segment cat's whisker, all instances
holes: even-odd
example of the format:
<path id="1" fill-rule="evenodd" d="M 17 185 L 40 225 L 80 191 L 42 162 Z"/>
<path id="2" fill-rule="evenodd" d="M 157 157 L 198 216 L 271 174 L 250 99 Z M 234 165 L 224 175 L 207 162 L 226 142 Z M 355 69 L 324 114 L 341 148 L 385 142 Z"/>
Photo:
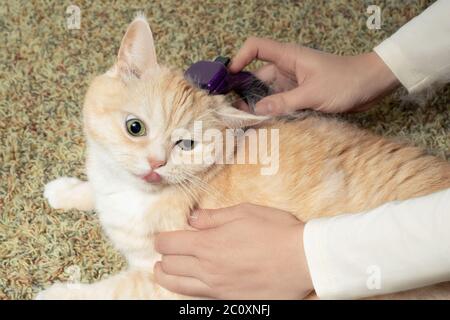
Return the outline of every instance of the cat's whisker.
<path id="1" fill-rule="evenodd" d="M 185 181 L 187 180 L 180 182 L 187 191 L 191 193 L 194 192 L 191 190 L 196 189 L 201 192 L 203 192 L 214 197 L 209 191 L 210 190 L 206 190 L 199 186 L 196 186 L 195 183 L 191 183 L 193 182 L 189 180 Z M 199 195 L 197 196 L 195 196 L 195 202 L 197 203 L 200 197 Z"/>
<path id="2" fill-rule="evenodd" d="M 177 188 L 179 190 L 192 202 L 196 203 L 197 201 L 197 199 L 195 198 L 193 198 L 192 194 L 188 193 L 186 189 L 186 186 L 184 185 L 182 180 L 176 177 L 175 176 L 176 183 L 175 185 Z"/>
<path id="3" fill-rule="evenodd" d="M 183 181 L 183 179 L 178 179 L 179 183 L 179 185 L 181 188 L 182 191 L 183 189 L 185 193 L 188 197 L 190 196 L 192 201 L 194 204 L 198 203 L 199 198 L 197 194 L 190 188 L 186 181 Z"/>
<path id="4" fill-rule="evenodd" d="M 209 195 L 215 198 L 220 201 L 222 201 L 231 202 L 229 198 L 225 196 L 212 186 L 202 180 L 198 177 L 188 172 L 185 172 L 185 175 L 189 178 L 189 182 L 195 187 L 197 187 Z"/>

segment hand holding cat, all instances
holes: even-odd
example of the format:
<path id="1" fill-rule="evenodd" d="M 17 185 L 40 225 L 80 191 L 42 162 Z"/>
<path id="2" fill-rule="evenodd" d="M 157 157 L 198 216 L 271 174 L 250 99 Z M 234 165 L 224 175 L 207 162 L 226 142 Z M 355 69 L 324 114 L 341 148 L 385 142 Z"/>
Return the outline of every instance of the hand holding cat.
<path id="1" fill-rule="evenodd" d="M 256 71 L 255 75 L 273 87 L 275 94 L 263 99 L 256 104 L 255 113 L 260 114 L 270 114 L 274 115 L 291 113 L 297 110 L 307 108 L 331 113 L 366 110 L 376 100 L 391 91 L 399 85 L 399 81 L 387 66 L 375 52 L 351 56 L 340 56 L 323 52 L 297 45 L 278 42 L 268 39 L 249 37 L 232 61 L 230 67 L 230 71 L 237 72 L 241 70 L 255 59 L 262 60 L 268 63 Z M 240 101 L 239 108 L 247 110 L 247 105 Z"/>
<path id="2" fill-rule="evenodd" d="M 155 279 L 162 286 L 170 290 L 184 295 L 227 299 L 300 299 L 308 295 L 313 289 L 303 248 L 303 232 L 304 224 L 288 213 L 281 210 L 249 204 L 243 204 L 232 207 L 214 210 L 196 210 L 188 221 L 197 231 L 178 231 L 161 233 L 156 236 L 155 249 L 163 255 L 162 260 L 155 265 Z"/>

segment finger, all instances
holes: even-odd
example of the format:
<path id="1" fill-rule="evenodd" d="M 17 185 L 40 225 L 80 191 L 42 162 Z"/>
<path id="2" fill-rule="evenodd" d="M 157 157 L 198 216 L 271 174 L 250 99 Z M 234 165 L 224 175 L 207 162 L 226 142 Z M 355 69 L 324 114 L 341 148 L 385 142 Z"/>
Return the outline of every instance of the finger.
<path id="1" fill-rule="evenodd" d="M 277 70 L 275 65 L 271 63 L 269 63 L 254 71 L 253 73 L 256 77 L 264 82 L 268 85 L 270 85 L 276 80 L 277 74 Z"/>
<path id="2" fill-rule="evenodd" d="M 241 218 L 247 216 L 251 216 L 260 218 L 274 222 L 280 222 L 284 223 L 288 222 L 293 223 L 298 223 L 299 220 L 291 213 L 280 209 L 276 209 L 271 207 L 259 205 L 248 203 L 243 203 L 234 207 L 237 212 L 236 216 Z"/>
<path id="3" fill-rule="evenodd" d="M 281 61 L 281 56 L 285 54 L 285 44 L 269 39 L 259 38 L 255 37 L 251 37 L 246 40 L 244 44 L 232 60 L 229 68 L 231 72 L 238 72 L 240 71 L 255 59 L 272 62 L 277 62 Z"/>
<path id="4" fill-rule="evenodd" d="M 266 64 L 266 65 L 254 71 L 254 75 L 265 83 L 271 88 L 272 92 L 276 92 L 276 93 L 290 90 L 298 86 L 298 82 L 289 77 L 285 74 L 279 71 L 279 69 L 273 64 Z"/>
<path id="5" fill-rule="evenodd" d="M 281 93 L 275 94 L 267 97 L 258 102 L 255 107 L 255 113 L 262 115 L 277 115 L 286 114 L 292 112 L 296 110 L 311 107 L 307 104 L 309 104 L 308 95 L 304 87 L 298 87 L 297 88 Z"/>
<path id="6" fill-rule="evenodd" d="M 250 216 L 258 217 L 264 219 L 274 222 L 281 223 L 286 223 L 297 224 L 299 221 L 293 214 L 289 212 L 268 207 L 245 203 L 236 206 L 219 209 L 200 209 L 193 212 L 190 217 L 189 221 L 190 225 L 197 229 L 207 229 L 216 227 L 235 220 Z"/>
<path id="7" fill-rule="evenodd" d="M 242 100 L 240 99 L 236 101 L 233 104 L 234 107 L 241 110 L 249 113 L 251 112 L 250 108 L 247 103 L 246 103 Z"/>
<path id="8" fill-rule="evenodd" d="M 154 269 L 154 275 L 156 283 L 169 290 L 176 293 L 184 295 L 202 297 L 211 297 L 211 292 L 210 287 L 201 281 L 195 278 L 189 277 L 184 277 L 166 274 L 163 270 L 160 262 L 156 262 Z"/>
<path id="9" fill-rule="evenodd" d="M 246 212 L 247 210 L 240 205 L 235 206 L 217 209 L 198 209 L 192 212 L 189 218 L 189 222 L 191 226 L 197 229 L 207 229 L 217 227 L 243 217 L 250 212 Z"/>
<path id="10" fill-rule="evenodd" d="M 156 251 L 162 254 L 167 255 L 182 255 L 195 256 L 196 250 L 196 243 L 198 243 L 198 236 L 196 231 L 172 231 L 170 232 L 164 232 L 160 233 L 155 236 L 154 246 Z"/>
<path id="11" fill-rule="evenodd" d="M 167 274 L 179 276 L 192 277 L 201 279 L 202 272 L 198 258 L 191 256 L 169 255 L 163 255 L 161 261 L 161 266 L 163 271 Z"/>
<path id="12" fill-rule="evenodd" d="M 251 205 L 252 206 L 251 210 L 250 210 L 253 216 L 257 217 L 276 223 L 284 223 L 297 224 L 300 220 L 298 219 L 290 212 L 265 206 Z"/>

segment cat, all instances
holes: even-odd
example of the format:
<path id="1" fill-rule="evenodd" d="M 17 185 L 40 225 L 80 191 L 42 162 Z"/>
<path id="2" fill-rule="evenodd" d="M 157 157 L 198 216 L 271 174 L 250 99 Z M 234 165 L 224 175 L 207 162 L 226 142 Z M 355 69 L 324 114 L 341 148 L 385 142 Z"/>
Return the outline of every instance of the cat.
<path id="1" fill-rule="evenodd" d="M 122 40 L 116 63 L 110 70 L 94 79 L 87 92 L 83 109 L 84 130 L 87 143 L 87 157 L 86 166 L 88 181 L 82 181 L 76 178 L 63 177 L 46 184 L 44 194 L 52 208 L 60 209 L 96 210 L 105 233 L 116 247 L 127 258 L 128 266 L 126 270 L 93 284 L 72 284 L 58 283 L 39 293 L 37 299 L 178 299 L 189 298 L 168 291 L 154 283 L 152 273 L 154 263 L 161 257 L 154 251 L 153 236 L 156 232 L 189 228 L 186 215 L 195 207 L 216 208 L 247 202 L 287 210 L 303 221 L 319 217 L 363 211 L 393 200 L 402 200 L 427 194 L 450 187 L 450 163 L 430 155 L 416 147 L 386 139 L 341 121 L 312 114 L 297 119 L 271 118 L 246 113 L 235 108 L 222 96 L 209 95 L 186 79 L 181 72 L 158 64 L 152 33 L 144 16 L 138 16 L 129 26 Z M 279 167 L 277 173 L 270 175 L 261 174 L 262 164 L 226 164 L 218 162 L 180 163 L 173 160 L 179 157 L 201 155 L 212 145 L 193 140 L 190 135 L 174 137 L 174 132 L 181 127 L 191 133 L 195 122 L 200 120 L 204 129 L 214 129 L 223 133 L 229 129 L 241 129 L 264 130 L 279 137 Z M 249 144 L 224 151 L 227 160 L 239 151 L 247 151 Z M 420 291 L 411 291 L 406 295 L 393 297 L 420 297 Z M 245 135 L 236 134 L 236 139 L 246 139 Z M 445 285 L 441 292 L 449 292 Z"/>

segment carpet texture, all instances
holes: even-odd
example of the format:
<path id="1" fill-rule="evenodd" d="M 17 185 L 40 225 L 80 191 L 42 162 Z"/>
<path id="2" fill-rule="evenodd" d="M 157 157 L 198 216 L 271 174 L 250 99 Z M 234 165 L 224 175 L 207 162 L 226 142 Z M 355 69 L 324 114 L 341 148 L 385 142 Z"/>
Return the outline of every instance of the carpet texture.
<path id="1" fill-rule="evenodd" d="M 10 1 L 3 2 L 0 8 L 0 142 L 0 299 L 30 299 L 38 291 L 51 283 L 76 278 L 78 273 L 82 282 L 96 281 L 124 267 L 124 261 L 103 236 L 95 212 L 53 211 L 42 197 L 43 187 L 46 182 L 60 176 L 83 176 L 84 146 L 80 117 L 83 98 L 89 82 L 93 76 L 105 71 L 112 65 L 125 28 L 140 9 L 148 16 L 157 44 L 157 52 L 162 62 L 183 68 L 198 59 L 212 58 L 219 54 L 232 55 L 249 35 L 254 35 L 298 43 L 339 54 L 354 54 L 368 51 L 410 19 L 425 9 L 432 1 L 349 1 L 333 0 L 273 1 L 179 1 L 175 0 L 145 1 L 74 1 L 81 9 L 81 30 L 68 30 L 66 20 L 66 8 L 73 3 L 66 1 Z M 449 85 L 438 91 L 421 105 L 413 104 L 404 98 L 405 92 L 401 90 L 380 102 L 378 108 L 363 114 L 344 116 L 349 120 L 380 134 L 400 137 L 421 145 L 443 158 L 450 159 L 450 126 Z M 382 25 L 380 30 L 369 30 L 366 26 L 367 14 L 366 9 L 369 4 L 379 4 L 382 9 Z"/>

